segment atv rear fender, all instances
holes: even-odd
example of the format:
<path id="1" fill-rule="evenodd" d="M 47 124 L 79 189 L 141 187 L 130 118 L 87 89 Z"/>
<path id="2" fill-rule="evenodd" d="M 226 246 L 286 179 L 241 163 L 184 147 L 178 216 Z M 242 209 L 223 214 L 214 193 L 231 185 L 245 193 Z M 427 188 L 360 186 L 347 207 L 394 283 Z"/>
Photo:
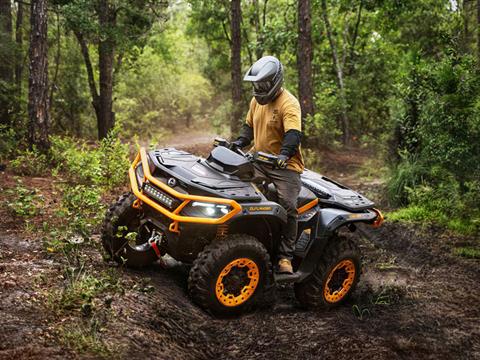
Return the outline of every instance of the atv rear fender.
<path id="1" fill-rule="evenodd" d="M 331 208 L 327 208 L 319 210 L 318 222 L 317 226 L 316 233 L 317 238 L 322 237 L 328 236 L 332 234 L 341 227 L 348 224 L 360 222 L 369 223 L 373 223 L 381 214 L 376 212 L 372 210 L 368 210 L 365 212 L 358 213 L 354 213 L 339 209 Z"/>
<path id="2" fill-rule="evenodd" d="M 287 278 L 282 280 L 282 276 L 277 276 L 277 281 L 289 281 L 302 282 L 310 276 L 316 267 L 318 262 L 324 251 L 325 247 L 337 230 L 341 227 L 352 223 L 361 222 L 373 224 L 379 217 L 383 218 L 380 213 L 373 210 L 368 210 L 361 213 L 354 213 L 339 209 L 331 208 L 320 209 L 313 221 L 316 222 L 316 229 L 313 227 L 309 243 L 303 254 L 305 255 L 300 264 L 295 277 Z"/>

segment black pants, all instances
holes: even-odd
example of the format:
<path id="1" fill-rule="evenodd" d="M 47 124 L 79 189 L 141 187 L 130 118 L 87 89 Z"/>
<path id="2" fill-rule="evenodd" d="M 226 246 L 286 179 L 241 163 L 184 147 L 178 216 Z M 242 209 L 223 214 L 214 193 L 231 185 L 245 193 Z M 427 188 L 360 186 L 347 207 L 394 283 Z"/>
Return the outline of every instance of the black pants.
<path id="1" fill-rule="evenodd" d="M 300 174 L 292 170 L 284 169 L 272 169 L 261 165 L 255 164 L 255 176 L 256 180 L 266 179 L 274 184 L 277 190 L 279 199 L 279 203 L 287 212 L 287 224 L 284 238 L 279 247 L 278 252 L 280 259 L 285 258 L 292 261 L 297 233 L 297 200 L 301 187 Z"/>

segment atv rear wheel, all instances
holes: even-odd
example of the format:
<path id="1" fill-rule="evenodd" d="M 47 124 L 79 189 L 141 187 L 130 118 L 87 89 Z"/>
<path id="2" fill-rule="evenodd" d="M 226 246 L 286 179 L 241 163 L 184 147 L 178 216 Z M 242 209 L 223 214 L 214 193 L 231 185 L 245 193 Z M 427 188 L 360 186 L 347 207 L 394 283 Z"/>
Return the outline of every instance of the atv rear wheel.
<path id="1" fill-rule="evenodd" d="M 340 304 L 345 301 L 354 290 L 359 279 L 361 268 L 361 263 L 358 249 L 353 241 L 341 236 L 338 236 L 331 239 L 325 250 L 323 255 L 317 266 L 316 270 L 304 281 L 300 283 L 296 283 L 294 287 L 296 297 L 302 306 L 310 308 L 329 308 Z"/>
<path id="2" fill-rule="evenodd" d="M 269 256 L 264 246 L 252 236 L 241 234 L 234 234 L 221 241 L 217 241 L 205 247 L 194 262 L 188 278 L 188 291 L 193 301 L 206 310 L 217 316 L 235 315 L 248 310 L 261 298 L 266 282 L 270 266 Z"/>
<path id="3" fill-rule="evenodd" d="M 117 263 L 126 265 L 132 267 L 140 267 L 148 265 L 152 263 L 157 259 L 157 255 L 144 236 L 143 240 L 139 233 L 141 210 L 137 209 L 132 206 L 136 198 L 132 193 L 125 193 L 108 209 L 102 227 L 102 244 L 105 250 Z M 135 234 L 134 239 L 130 238 Z"/>

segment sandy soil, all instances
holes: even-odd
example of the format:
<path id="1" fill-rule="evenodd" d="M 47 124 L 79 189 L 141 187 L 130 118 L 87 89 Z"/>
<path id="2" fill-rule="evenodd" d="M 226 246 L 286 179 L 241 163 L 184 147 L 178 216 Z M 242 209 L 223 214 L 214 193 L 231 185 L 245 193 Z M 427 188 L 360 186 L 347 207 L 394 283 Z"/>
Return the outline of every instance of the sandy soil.
<path id="1" fill-rule="evenodd" d="M 50 305 L 52 290 L 62 287 L 65 282 L 65 258 L 48 254 L 37 234 L 29 232 L 1 206 L 0 213 L 0 359 L 34 359 L 97 358 L 101 356 L 118 358 L 203 359 L 480 359 L 480 285 L 480 261 L 461 258 L 452 254 L 452 248 L 475 243 L 476 239 L 451 234 L 440 228 L 387 222 L 379 231 L 362 226 L 354 235 L 362 250 L 364 269 L 358 288 L 347 304 L 330 311 L 306 311 L 297 306 L 291 285 L 277 288 L 277 299 L 274 305 L 234 319 L 221 320 L 212 318 L 190 302 L 186 294 L 187 267 L 181 266 L 166 270 L 157 265 L 141 271 L 118 268 L 104 261 L 95 247 L 86 247 L 81 255 L 92 273 L 110 272 L 117 275 L 122 286 L 122 292 L 107 292 L 96 299 L 97 312 L 93 315 L 76 312 L 55 312 Z M 100 324 L 97 336 L 111 349 L 107 353 L 86 349 L 76 350 L 62 338 L 63 330 L 72 324 L 91 327 L 93 323 Z M 325 168 L 345 174 L 343 182 L 358 185 L 351 169 L 367 159 L 365 154 L 354 157 L 340 154 L 326 156 Z M 48 192 L 48 181 L 25 178 L 24 185 L 34 181 L 38 190 Z M 0 174 L 0 188 L 11 187 L 13 177 L 8 172 Z M 378 188 L 378 180 L 372 179 L 371 183 L 360 184 L 367 187 Z M 192 144 L 202 153 L 204 145 Z M 333 156 L 335 167 L 329 159 Z"/>

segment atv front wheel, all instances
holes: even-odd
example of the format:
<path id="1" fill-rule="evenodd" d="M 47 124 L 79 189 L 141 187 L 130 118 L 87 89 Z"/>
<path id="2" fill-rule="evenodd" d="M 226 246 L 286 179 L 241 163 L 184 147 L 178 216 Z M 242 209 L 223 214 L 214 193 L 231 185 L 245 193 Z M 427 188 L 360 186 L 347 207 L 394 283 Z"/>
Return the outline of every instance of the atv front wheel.
<path id="1" fill-rule="evenodd" d="M 209 245 L 199 254 L 190 271 L 188 282 L 188 290 L 192 300 L 206 310 L 217 316 L 235 315 L 250 309 L 261 296 L 265 286 L 270 266 L 269 256 L 264 246 L 252 236 L 240 234 L 233 234 L 223 240 L 215 242 Z"/>
<path id="2" fill-rule="evenodd" d="M 354 242 L 344 237 L 337 236 L 331 239 L 325 250 L 323 255 L 317 266 L 316 270 L 304 281 L 300 283 L 296 283 L 294 287 L 296 297 L 302 306 L 309 308 L 329 308 L 340 304 L 345 301 L 354 290 L 359 279 L 361 268 L 359 252 Z"/>
<path id="3" fill-rule="evenodd" d="M 102 244 L 105 250 L 117 263 L 126 265 L 132 267 L 140 267 L 148 265 L 154 262 L 157 258 L 156 253 L 150 245 L 145 237 L 142 238 L 139 233 L 141 210 L 137 209 L 132 206 L 136 198 L 132 193 L 125 193 L 108 209 L 102 227 Z"/>

